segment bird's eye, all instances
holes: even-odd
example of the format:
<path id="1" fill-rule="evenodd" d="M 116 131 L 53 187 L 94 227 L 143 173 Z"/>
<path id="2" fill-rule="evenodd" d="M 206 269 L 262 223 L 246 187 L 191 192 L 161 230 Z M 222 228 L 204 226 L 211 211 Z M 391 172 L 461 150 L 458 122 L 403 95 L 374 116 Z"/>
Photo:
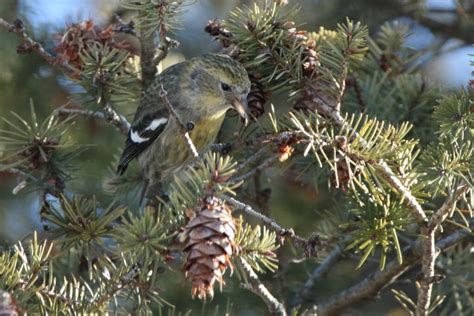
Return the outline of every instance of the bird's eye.
<path id="1" fill-rule="evenodd" d="M 227 84 L 222 82 L 221 85 L 221 87 L 223 91 L 230 91 L 231 89 L 231 87 Z"/>

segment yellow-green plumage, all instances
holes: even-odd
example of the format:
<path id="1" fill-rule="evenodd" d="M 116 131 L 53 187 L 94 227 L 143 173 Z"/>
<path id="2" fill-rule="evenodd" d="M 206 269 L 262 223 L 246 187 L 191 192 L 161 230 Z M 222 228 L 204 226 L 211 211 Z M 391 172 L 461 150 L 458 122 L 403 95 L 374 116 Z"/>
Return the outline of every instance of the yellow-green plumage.
<path id="1" fill-rule="evenodd" d="M 161 83 L 167 93 L 167 97 L 174 108 L 184 122 L 192 122 L 195 128 L 189 133 L 194 144 L 199 151 L 206 150 L 215 140 L 224 119 L 227 110 L 233 106 L 241 115 L 246 116 L 246 97 L 250 89 L 250 82 L 244 67 L 234 60 L 227 56 L 214 54 L 207 54 L 175 65 L 168 68 L 158 75 L 147 90 L 135 115 L 123 154 L 117 171 L 122 174 L 131 160 L 137 157 L 144 176 L 149 184 L 149 195 L 158 193 L 157 189 L 162 182 L 168 180 L 192 159 L 192 155 L 184 141 L 174 118 L 170 116 L 160 96 Z"/>
<path id="2" fill-rule="evenodd" d="M 179 131 L 175 122 L 170 122 L 168 127 L 164 130 L 162 135 L 139 156 L 138 160 L 141 168 L 144 172 L 145 177 L 149 180 L 151 185 L 156 182 L 160 182 L 169 179 L 192 159 L 193 157 L 189 150 L 188 146 L 181 136 L 177 138 L 174 135 Z M 214 141 L 225 117 L 225 113 L 213 119 L 205 119 L 201 121 L 194 122 L 195 126 L 193 130 L 189 133 L 194 145 L 200 151 L 206 150 Z"/>

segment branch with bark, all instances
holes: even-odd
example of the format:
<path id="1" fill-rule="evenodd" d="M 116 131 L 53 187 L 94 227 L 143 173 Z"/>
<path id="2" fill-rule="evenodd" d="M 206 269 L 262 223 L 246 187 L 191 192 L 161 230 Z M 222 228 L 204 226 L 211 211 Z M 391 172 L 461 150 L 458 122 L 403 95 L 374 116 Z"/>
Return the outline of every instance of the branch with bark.
<path id="1" fill-rule="evenodd" d="M 7 21 L 0 17 L 0 25 L 9 31 L 14 33 L 22 39 L 23 43 L 27 47 L 26 51 L 34 51 L 47 62 L 52 65 L 57 66 L 68 75 L 73 75 L 78 73 L 78 70 L 66 62 L 59 64 L 57 62 L 57 58 L 45 50 L 43 46 L 38 42 L 32 39 L 25 31 L 23 22 L 19 19 L 15 20 L 13 24 L 8 23 Z M 103 118 L 117 128 L 121 133 L 126 134 L 130 126 L 129 123 L 125 117 L 117 113 L 111 104 L 107 100 L 103 94 L 98 101 L 102 105 L 103 111 Z M 94 117 L 102 119 L 100 114 L 98 114 Z M 85 116 L 88 111 L 90 110 L 82 110 Z M 62 112 L 66 115 L 66 111 Z M 89 114 L 86 116 L 94 116 Z M 78 111 L 76 114 L 80 114 Z"/>
<path id="2" fill-rule="evenodd" d="M 8 30 L 8 32 L 13 32 L 21 39 L 23 43 L 18 46 L 16 50 L 20 53 L 29 52 L 35 52 L 47 62 L 52 65 L 59 65 L 63 71 L 70 74 L 78 72 L 76 69 L 67 63 L 59 64 L 56 63 L 57 60 L 55 56 L 46 51 L 44 47 L 38 42 L 32 39 L 26 32 L 23 21 L 19 19 L 17 19 L 12 23 L 7 22 L 6 20 L 0 17 L 0 26 Z"/>
<path id="3" fill-rule="evenodd" d="M 156 53 L 156 47 L 154 43 L 154 34 L 147 34 L 147 32 L 143 30 L 139 38 L 141 51 L 140 57 L 140 62 L 142 74 L 142 78 L 143 92 L 148 87 L 154 78 L 157 71 L 158 64 L 155 59 Z"/>
<path id="4" fill-rule="evenodd" d="M 426 215 L 421 206 L 411 192 L 402 182 L 390 168 L 385 161 L 381 160 L 375 163 L 382 177 L 384 177 L 388 184 L 398 191 L 404 198 L 405 202 L 412 212 L 415 218 L 420 222 L 426 223 L 427 219 Z M 333 121 L 336 126 L 341 127 L 348 124 L 338 110 L 340 107 L 340 103 L 334 104 L 335 105 L 329 103 L 324 99 L 318 96 L 315 91 L 311 93 L 315 96 L 313 100 L 319 112 L 328 117 Z M 364 139 L 360 137 L 356 131 L 354 136 L 358 137 L 361 143 L 366 143 Z"/>
<path id="5" fill-rule="evenodd" d="M 318 247 L 321 246 L 321 241 L 317 235 L 311 238 L 307 239 L 300 236 L 296 234 L 292 228 L 285 228 L 280 225 L 273 219 L 268 217 L 257 211 L 249 205 L 242 202 L 234 198 L 229 196 L 223 195 L 222 197 L 226 202 L 249 215 L 256 218 L 262 222 L 269 227 L 276 231 L 279 237 L 284 241 L 284 238 L 288 238 L 292 239 L 295 243 L 295 245 L 303 249 L 305 254 L 309 257 L 317 255 Z"/>
<path id="6" fill-rule="evenodd" d="M 1 26 L 8 30 L 8 32 L 12 32 L 19 36 L 23 43 L 19 45 L 26 45 L 21 49 L 24 51 L 34 51 L 49 63 L 52 64 L 56 61 L 56 58 L 44 49 L 44 48 L 40 43 L 35 41 L 27 34 L 25 30 L 23 21 L 17 18 L 12 24 L 0 17 L 0 26 Z"/>
<path id="7" fill-rule="evenodd" d="M 343 311 L 353 306 L 366 300 L 373 299 L 380 291 L 389 286 L 403 274 L 418 264 L 423 259 L 423 253 L 421 250 L 422 245 L 417 241 L 404 251 L 405 255 L 403 263 L 400 265 L 396 259 L 389 262 L 384 270 L 378 271 L 370 275 L 358 283 L 341 292 L 318 304 L 311 309 L 306 311 L 309 315 L 317 313 L 318 316 L 338 315 Z M 441 250 L 445 250 L 455 245 L 464 240 L 474 240 L 472 235 L 464 230 L 458 230 L 443 238 L 436 243 L 436 247 Z"/>
<path id="8" fill-rule="evenodd" d="M 255 272 L 250 265 L 244 258 L 240 258 L 240 262 L 242 265 L 243 269 L 246 273 L 248 278 L 249 283 L 242 283 L 241 287 L 251 291 L 256 294 L 265 302 L 267 306 L 269 311 L 272 315 L 285 316 L 287 315 L 286 310 L 284 305 L 274 297 L 260 280 Z"/>
<path id="9" fill-rule="evenodd" d="M 127 119 L 123 116 L 116 113 L 109 113 L 109 117 L 106 113 L 100 111 L 96 111 L 84 109 L 60 108 L 54 111 L 59 115 L 76 115 L 105 121 L 111 124 L 116 127 L 118 131 L 125 135 L 127 134 L 130 128 L 130 124 Z"/>

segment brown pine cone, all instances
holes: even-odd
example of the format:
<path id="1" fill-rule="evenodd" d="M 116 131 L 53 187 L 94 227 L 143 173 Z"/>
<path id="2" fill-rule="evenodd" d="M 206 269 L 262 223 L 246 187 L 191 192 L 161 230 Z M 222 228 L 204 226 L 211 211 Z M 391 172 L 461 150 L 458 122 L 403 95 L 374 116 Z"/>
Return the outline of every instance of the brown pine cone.
<path id="1" fill-rule="evenodd" d="M 222 201 L 214 197 L 206 197 L 194 211 L 189 221 L 181 234 L 180 239 L 184 241 L 184 251 L 186 255 L 185 260 L 184 269 L 187 278 L 192 280 L 192 296 L 197 295 L 199 299 L 204 299 L 208 296 L 213 297 L 214 293 L 214 284 L 217 280 L 221 289 L 224 284 L 223 276 L 228 266 L 232 269 L 230 258 L 237 250 L 234 240 L 236 230 L 235 223 L 228 206 Z"/>

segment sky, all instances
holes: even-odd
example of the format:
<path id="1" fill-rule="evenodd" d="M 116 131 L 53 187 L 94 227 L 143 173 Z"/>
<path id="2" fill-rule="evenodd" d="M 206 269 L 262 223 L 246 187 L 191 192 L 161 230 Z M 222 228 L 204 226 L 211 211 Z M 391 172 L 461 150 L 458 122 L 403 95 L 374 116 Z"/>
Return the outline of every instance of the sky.
<path id="1" fill-rule="evenodd" d="M 20 2 L 22 11 L 28 16 L 29 20 L 33 25 L 35 29 L 50 26 L 52 24 L 56 27 L 60 27 L 68 22 L 82 20 L 92 18 L 95 20 L 104 18 L 95 10 L 92 4 L 93 0 L 21 0 Z"/>

